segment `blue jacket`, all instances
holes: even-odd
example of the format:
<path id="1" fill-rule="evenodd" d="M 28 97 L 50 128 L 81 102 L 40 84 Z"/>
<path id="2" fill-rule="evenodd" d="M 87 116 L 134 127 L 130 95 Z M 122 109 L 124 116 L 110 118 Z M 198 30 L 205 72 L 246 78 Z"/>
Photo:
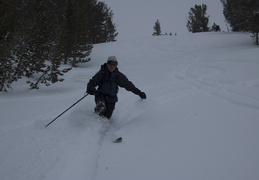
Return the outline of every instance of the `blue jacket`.
<path id="1" fill-rule="evenodd" d="M 110 72 L 108 71 L 106 63 L 101 66 L 101 68 L 90 80 L 87 85 L 87 89 L 88 88 L 98 87 L 97 90 L 96 96 L 102 96 L 104 97 L 106 102 L 117 102 L 118 100 L 117 94 L 118 92 L 119 87 L 125 88 L 128 91 L 130 91 L 138 95 L 142 92 L 137 88 L 136 88 L 134 84 L 130 81 L 128 79 L 123 73 L 121 73 L 117 67 L 114 71 L 115 72 Z"/>

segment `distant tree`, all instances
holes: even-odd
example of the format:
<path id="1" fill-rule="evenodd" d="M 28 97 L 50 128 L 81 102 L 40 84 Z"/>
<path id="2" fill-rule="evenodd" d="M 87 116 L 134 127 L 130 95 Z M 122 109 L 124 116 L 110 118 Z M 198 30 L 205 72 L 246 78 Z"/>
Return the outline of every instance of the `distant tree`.
<path id="1" fill-rule="evenodd" d="M 190 8 L 189 17 L 189 19 L 186 26 L 190 32 L 196 33 L 197 32 L 205 32 L 209 31 L 208 24 L 209 20 L 209 16 L 206 16 L 207 6 L 204 4 L 200 5 L 195 5 L 195 7 L 194 8 Z"/>
<path id="2" fill-rule="evenodd" d="M 214 23 L 212 26 L 211 31 L 221 31 L 221 30 L 220 26 Z"/>
<path id="3" fill-rule="evenodd" d="M 161 35 L 161 28 L 159 20 L 157 18 L 157 22 L 156 20 L 154 27 L 152 28 L 154 29 L 153 36 L 157 36 Z"/>

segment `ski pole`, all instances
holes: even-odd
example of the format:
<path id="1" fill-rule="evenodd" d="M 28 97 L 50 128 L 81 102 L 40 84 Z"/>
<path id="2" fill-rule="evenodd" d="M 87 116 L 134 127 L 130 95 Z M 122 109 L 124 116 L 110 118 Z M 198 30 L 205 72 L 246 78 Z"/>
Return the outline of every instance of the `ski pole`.
<path id="1" fill-rule="evenodd" d="M 71 106 L 59 115 L 45 126 L 45 128 L 49 126 L 51 124 L 57 119 L 70 109 L 78 103 L 87 96 L 89 95 L 87 94 L 86 94 Z"/>

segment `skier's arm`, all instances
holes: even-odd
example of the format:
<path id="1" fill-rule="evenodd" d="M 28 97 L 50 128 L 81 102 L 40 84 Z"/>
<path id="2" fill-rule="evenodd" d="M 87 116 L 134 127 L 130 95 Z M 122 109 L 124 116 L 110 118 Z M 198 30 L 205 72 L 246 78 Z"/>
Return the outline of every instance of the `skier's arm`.
<path id="1" fill-rule="evenodd" d="M 98 71 L 89 81 L 87 85 L 87 91 L 85 91 L 89 94 L 94 95 L 96 90 L 97 89 L 95 89 L 97 85 L 98 85 L 101 80 L 102 75 L 101 72 L 102 71 Z"/>
<path id="2" fill-rule="evenodd" d="M 119 86 L 124 88 L 128 91 L 130 91 L 134 93 L 135 94 L 140 96 L 140 98 L 145 99 L 146 99 L 146 94 L 138 89 L 139 88 L 136 88 L 134 84 L 130 81 L 128 79 L 124 74 L 120 73 L 119 80 L 119 84 L 118 84 Z"/>

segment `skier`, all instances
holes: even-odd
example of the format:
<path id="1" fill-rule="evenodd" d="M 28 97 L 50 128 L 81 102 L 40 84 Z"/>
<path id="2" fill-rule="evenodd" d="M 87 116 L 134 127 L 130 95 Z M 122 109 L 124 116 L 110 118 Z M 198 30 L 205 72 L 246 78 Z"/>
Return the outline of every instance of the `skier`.
<path id="1" fill-rule="evenodd" d="M 124 88 L 128 91 L 130 91 L 137 95 L 139 95 L 141 99 L 146 99 L 146 94 L 135 87 L 135 85 L 130 81 L 128 79 L 124 74 L 120 72 L 118 68 L 117 69 L 118 62 L 115 56 L 112 56 L 108 57 L 107 62 L 102 65 L 101 66 L 100 70 L 90 79 L 87 85 L 87 90 L 86 92 L 91 95 L 95 95 L 95 100 L 96 106 L 94 109 L 96 113 L 102 117 L 106 117 L 106 118 L 110 119 L 115 108 L 115 105 L 118 100 L 117 94 L 118 92 L 118 86 Z"/>

